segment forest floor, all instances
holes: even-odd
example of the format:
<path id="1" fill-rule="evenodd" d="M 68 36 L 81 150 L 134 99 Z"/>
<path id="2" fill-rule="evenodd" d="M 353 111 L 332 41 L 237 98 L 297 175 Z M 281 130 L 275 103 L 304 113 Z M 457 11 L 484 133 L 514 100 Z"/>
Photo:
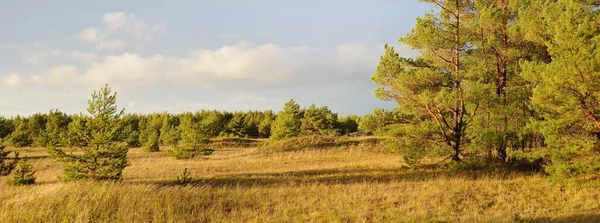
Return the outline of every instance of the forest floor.
<path id="1" fill-rule="evenodd" d="M 10 186 L 6 183 L 7 177 L 0 177 L 0 222 L 600 222 L 600 186 L 592 184 L 578 184 L 558 185 L 551 182 L 544 174 L 503 170 L 489 171 L 455 171 L 433 168 L 417 170 L 405 167 L 400 156 L 372 144 L 351 144 L 288 151 L 266 152 L 256 148 L 217 148 L 211 156 L 184 160 L 174 160 L 163 147 L 161 152 L 147 153 L 138 148 L 131 149 L 128 158 L 131 165 L 125 169 L 123 182 L 110 183 L 76 182 L 62 182 L 59 178 L 62 174 L 62 165 L 49 157 L 44 148 L 25 148 L 15 149 L 30 160 L 36 172 L 37 182 L 34 186 Z M 184 186 L 172 183 L 187 168 L 194 182 Z"/>

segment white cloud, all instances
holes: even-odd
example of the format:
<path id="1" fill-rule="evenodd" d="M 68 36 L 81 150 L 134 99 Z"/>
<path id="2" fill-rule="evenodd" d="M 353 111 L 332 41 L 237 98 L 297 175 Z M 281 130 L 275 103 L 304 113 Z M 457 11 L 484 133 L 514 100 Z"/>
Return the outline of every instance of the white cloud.
<path id="1" fill-rule="evenodd" d="M 337 62 L 343 64 L 359 64 L 372 67 L 376 66 L 380 56 L 383 52 L 383 47 L 379 47 L 376 49 L 360 43 L 348 43 L 338 46 L 336 52 Z"/>
<path id="2" fill-rule="evenodd" d="M 102 50 L 113 50 L 125 48 L 126 44 L 124 41 L 116 39 L 105 39 L 107 40 L 102 40 L 95 45 L 95 49 Z"/>
<path id="3" fill-rule="evenodd" d="M 46 57 L 47 55 L 47 53 L 43 52 L 22 52 L 21 55 L 22 62 L 23 61 L 27 63 L 31 63 L 34 64 L 42 62 Z"/>
<path id="4" fill-rule="evenodd" d="M 359 44 L 343 44 L 334 52 L 328 56 L 319 54 L 308 47 L 286 47 L 273 44 L 265 44 L 259 45 L 246 42 L 239 42 L 232 45 L 227 45 L 217 49 L 197 49 L 184 56 L 164 56 L 160 54 L 145 56 L 133 53 L 126 53 L 108 56 L 101 60 L 97 60 L 98 56 L 77 51 L 69 53 L 73 58 L 76 54 L 82 60 L 90 62 L 79 73 L 76 67 L 71 65 L 53 67 L 47 74 L 48 78 L 42 78 L 50 83 L 57 82 L 73 82 L 90 86 L 99 86 L 106 84 L 128 86 L 151 85 L 159 82 L 182 86 L 206 88 L 231 88 L 278 87 L 320 84 L 332 81 L 352 81 L 358 78 L 368 80 L 379 56 L 375 50 Z M 350 76 L 344 72 L 353 72 L 359 76 Z M 65 76 L 69 78 L 57 78 Z"/>
<path id="5" fill-rule="evenodd" d="M 75 60 L 79 62 L 86 63 L 91 63 L 98 60 L 100 56 L 92 53 L 84 52 L 78 50 L 74 50 L 66 54 L 65 57 L 67 57 L 69 59 Z"/>
<path id="6" fill-rule="evenodd" d="M 102 62 L 95 62 L 90 65 L 83 75 L 84 83 L 90 86 L 100 86 L 106 83 L 113 84 L 146 84 L 151 83 L 166 70 L 162 68 L 166 65 L 166 59 L 160 55 L 156 55 L 147 57 L 142 57 L 136 54 L 129 53 L 125 53 L 121 55 L 106 57 Z"/>
<path id="7" fill-rule="evenodd" d="M 58 49 L 54 49 L 53 51 L 52 49 L 51 55 L 54 56 L 60 56 L 62 53 L 62 51 Z"/>
<path id="8" fill-rule="evenodd" d="M 334 90 L 344 86 L 364 86 L 360 88 L 354 87 L 346 91 L 352 92 L 359 91 L 366 95 L 370 95 L 373 86 L 369 79 L 376 65 L 381 47 L 371 47 L 360 44 L 342 44 L 333 51 L 325 52 L 319 49 L 302 46 L 283 46 L 275 44 L 254 44 L 247 42 L 239 42 L 214 49 L 200 48 L 183 55 L 164 55 L 160 54 L 144 55 L 133 53 L 124 53 L 105 56 L 79 51 L 61 51 L 55 57 L 72 60 L 59 63 L 43 72 L 28 76 L 10 75 L 3 78 L 3 85 L 18 88 L 22 86 L 35 85 L 31 90 L 52 92 L 35 102 L 50 108 L 60 107 L 55 103 L 71 103 L 74 99 L 82 101 L 72 108 L 79 108 L 88 96 L 90 91 L 107 83 L 122 96 L 122 106 L 137 112 L 160 111 L 186 111 L 198 109 L 276 109 L 280 107 L 280 102 L 292 98 L 304 99 L 308 104 L 318 99 L 331 101 L 335 105 L 341 96 L 332 96 Z M 170 93 L 182 96 L 174 98 L 165 98 Z M 64 95 L 78 94 L 67 100 Z M 332 87 L 332 82 L 338 85 Z"/>
<path id="9" fill-rule="evenodd" d="M 19 88 L 21 87 L 23 83 L 21 79 L 21 76 L 17 73 L 12 73 L 5 75 L 2 79 L 2 84 L 7 87 L 15 88 Z"/>
<path id="10" fill-rule="evenodd" d="M 200 88 L 234 88 L 240 90 L 256 88 L 275 88 L 301 86 L 309 86 L 341 81 L 346 82 L 367 81 L 371 75 L 376 66 L 383 47 L 369 47 L 360 43 L 340 44 L 332 54 L 323 54 L 306 46 L 296 47 L 287 47 L 274 44 L 254 44 L 242 41 L 216 49 L 196 49 L 186 55 L 178 56 L 165 56 L 158 54 L 145 56 L 133 53 L 127 53 L 106 56 L 102 60 L 99 55 L 78 51 L 55 53 L 62 57 L 82 62 L 80 70 L 74 65 L 54 66 L 43 74 L 27 79 L 33 83 L 63 84 L 77 86 L 96 87 L 106 84 L 125 86 L 147 86 L 158 83 Z M 102 49 L 115 49 L 121 47 L 123 43 L 117 42 L 104 45 Z M 411 52 L 401 49 L 400 54 L 404 55 Z"/>
<path id="11" fill-rule="evenodd" d="M 66 51 L 59 49 L 37 42 L 33 43 L 25 44 L 15 44 L 7 45 L 6 50 L 12 51 L 19 55 L 22 62 L 39 65 L 40 66 L 46 65 L 49 63 L 64 63 L 70 61 L 75 61 L 83 63 L 90 63 L 99 59 L 100 59 L 99 55 L 87 52 L 80 51 L 78 50 Z"/>
<path id="12" fill-rule="evenodd" d="M 159 23 L 151 25 L 144 21 L 139 19 L 134 15 L 128 14 L 121 12 L 109 12 L 104 15 L 103 21 L 107 27 L 110 32 L 114 32 L 120 30 L 134 35 L 139 40 L 151 40 L 156 35 L 165 33 L 166 29 L 163 25 Z"/>
<path id="13" fill-rule="evenodd" d="M 103 21 L 107 26 L 110 31 L 115 31 L 124 26 L 127 22 L 127 16 L 122 12 L 109 12 L 111 13 L 106 13 L 104 16 Z"/>
<path id="14" fill-rule="evenodd" d="M 135 109 L 136 105 L 136 103 L 134 102 L 129 102 L 127 105 L 128 109 Z"/>
<path id="15" fill-rule="evenodd" d="M 50 69 L 47 75 L 46 83 L 50 84 L 54 84 L 58 85 L 63 84 L 78 84 L 81 82 L 81 78 L 78 74 L 77 68 L 75 66 L 71 65 L 60 65 L 54 67 Z"/>
<path id="16" fill-rule="evenodd" d="M 86 28 L 81 32 L 75 35 L 77 38 L 79 40 L 86 43 L 96 43 L 102 40 L 107 36 L 104 34 L 99 30 L 95 28 Z"/>
<path id="17" fill-rule="evenodd" d="M 113 50 L 122 49 L 126 46 L 126 42 L 123 40 L 114 38 L 115 35 L 121 35 L 126 34 L 134 36 L 138 40 L 148 41 L 153 39 L 156 35 L 160 35 L 166 33 L 166 29 L 163 24 L 158 23 L 151 25 L 146 22 L 139 19 L 134 15 L 128 14 L 121 12 L 109 12 L 104 15 L 103 22 L 106 27 L 103 29 L 91 28 L 87 28 L 75 35 L 79 41 L 86 43 L 94 44 L 94 48 L 98 50 Z"/>
<path id="18" fill-rule="evenodd" d="M 196 51 L 187 57 L 178 59 L 177 66 L 183 70 L 168 77 L 173 80 L 188 83 L 194 83 L 208 79 L 242 79 L 259 82 L 276 82 L 285 78 L 289 78 L 299 68 L 306 58 L 310 50 L 306 47 L 282 47 L 274 44 L 254 45 L 247 42 L 239 42 L 234 45 L 226 46 L 216 50 L 201 49 Z"/>
<path id="19" fill-rule="evenodd" d="M 38 64 L 44 62 L 47 58 L 49 56 L 53 55 L 57 49 L 53 49 L 47 45 L 37 42 L 27 44 L 11 44 L 4 48 L 7 50 L 14 51 L 20 55 L 21 61 L 32 64 Z"/>

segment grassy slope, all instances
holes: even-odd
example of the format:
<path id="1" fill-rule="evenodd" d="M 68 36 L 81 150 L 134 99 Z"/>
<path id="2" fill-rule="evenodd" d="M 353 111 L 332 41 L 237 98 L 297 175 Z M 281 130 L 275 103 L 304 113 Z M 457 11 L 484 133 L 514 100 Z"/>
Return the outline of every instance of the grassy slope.
<path id="1" fill-rule="evenodd" d="M 34 186 L 14 187 L 6 185 L 6 177 L 0 178 L 0 219 L 4 222 L 40 222 L 44 221 L 83 222 L 92 219 L 96 222 L 282 222 L 453 222 L 545 222 L 549 221 L 568 222 L 600 222 L 600 189 L 592 186 L 577 186 L 557 187 L 540 175 L 502 172 L 492 173 L 455 173 L 437 170 L 425 170 L 415 171 L 402 168 L 401 160 L 397 155 L 380 152 L 370 146 L 349 144 L 340 148 L 264 153 L 257 153 L 255 148 L 218 148 L 211 157 L 182 161 L 173 159 L 164 152 L 146 154 L 139 149 L 131 149 L 129 156 L 131 164 L 124 172 L 124 181 L 120 183 L 91 183 L 87 182 L 61 183 L 57 178 L 61 173 L 61 165 L 49 158 L 43 149 L 21 149 L 21 154 L 31 158 L 38 177 L 38 184 Z M 195 184 L 183 187 L 169 184 L 187 167 L 196 180 Z"/>

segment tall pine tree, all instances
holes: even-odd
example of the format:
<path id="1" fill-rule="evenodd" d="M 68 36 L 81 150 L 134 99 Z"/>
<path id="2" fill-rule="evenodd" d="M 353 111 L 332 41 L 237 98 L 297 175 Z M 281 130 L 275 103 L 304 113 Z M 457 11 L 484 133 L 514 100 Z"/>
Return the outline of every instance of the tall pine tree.
<path id="1" fill-rule="evenodd" d="M 412 119 L 409 124 L 404 125 L 403 134 L 405 138 L 400 146 L 409 154 L 405 158 L 415 161 L 426 154 L 425 149 L 440 149 L 451 152 L 452 161 L 460 161 L 462 152 L 470 138 L 469 128 L 480 103 L 483 92 L 487 91 L 485 84 L 480 83 L 469 61 L 465 60 L 472 50 L 470 31 L 466 25 L 466 21 L 473 16 L 473 2 L 468 0 L 422 0 L 440 9 L 417 19 L 416 25 L 408 36 L 400 39 L 401 42 L 421 52 L 421 56 L 415 59 L 400 57 L 393 47 L 387 46 L 372 80 L 381 86 L 375 94 L 381 99 L 395 101 L 399 104 L 399 111 Z M 431 148 L 423 148 L 423 145 L 431 145 Z"/>
<path id="2" fill-rule="evenodd" d="M 301 133 L 301 120 L 302 114 L 299 105 L 292 99 L 285 103 L 283 110 L 279 112 L 275 120 L 272 124 L 271 135 L 270 139 L 275 140 L 280 140 L 286 138 L 297 136 Z"/>
<path id="3" fill-rule="evenodd" d="M 542 115 L 543 119 L 530 123 L 532 127 L 538 129 L 544 134 L 547 147 L 541 152 L 540 156 L 551 158 L 545 170 L 557 178 L 576 176 L 600 170 L 600 14 L 597 1 L 557 0 L 559 1 L 538 1 L 522 14 L 527 18 L 526 25 L 530 33 L 527 37 L 534 41 L 545 44 L 552 58 L 551 62 L 535 61 L 524 63 L 522 76 L 534 84 L 532 102 L 535 109 Z"/>
<path id="4" fill-rule="evenodd" d="M 57 147 L 49 147 L 49 151 L 56 159 L 65 163 L 66 165 L 65 171 L 66 179 L 87 179 L 96 181 L 101 180 L 120 180 L 122 177 L 122 171 L 128 165 L 127 158 L 128 147 L 117 143 L 123 128 L 118 122 L 124 110 L 118 111 L 116 103 L 116 93 L 113 94 L 110 87 L 107 85 L 98 91 L 94 91 L 88 103 L 88 112 L 91 117 L 85 124 L 85 129 L 77 132 L 78 137 L 85 141 L 85 145 L 77 149 L 82 153 L 68 153 Z"/>

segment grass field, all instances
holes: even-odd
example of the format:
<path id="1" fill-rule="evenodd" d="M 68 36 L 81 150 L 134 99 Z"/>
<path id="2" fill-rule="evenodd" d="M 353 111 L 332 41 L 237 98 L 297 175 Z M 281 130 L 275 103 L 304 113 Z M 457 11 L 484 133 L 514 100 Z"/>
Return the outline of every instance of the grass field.
<path id="1" fill-rule="evenodd" d="M 22 156 L 28 156 L 37 172 L 37 185 L 14 187 L 6 184 L 7 177 L 0 178 L 0 219 L 4 222 L 600 222 L 600 186 L 592 184 L 555 185 L 541 174 L 506 171 L 456 172 L 439 169 L 415 170 L 403 167 L 401 158 L 380 148 L 375 144 L 355 144 L 267 153 L 256 148 L 218 148 L 209 158 L 200 157 L 189 160 L 176 160 L 163 151 L 156 153 L 147 153 L 138 148 L 131 149 L 128 157 L 131 164 L 124 172 L 124 180 L 118 183 L 62 182 L 58 178 L 62 173 L 62 165 L 49 158 L 44 148 L 18 149 Z M 190 171 L 195 182 L 186 186 L 179 186 L 172 183 L 186 168 Z"/>

